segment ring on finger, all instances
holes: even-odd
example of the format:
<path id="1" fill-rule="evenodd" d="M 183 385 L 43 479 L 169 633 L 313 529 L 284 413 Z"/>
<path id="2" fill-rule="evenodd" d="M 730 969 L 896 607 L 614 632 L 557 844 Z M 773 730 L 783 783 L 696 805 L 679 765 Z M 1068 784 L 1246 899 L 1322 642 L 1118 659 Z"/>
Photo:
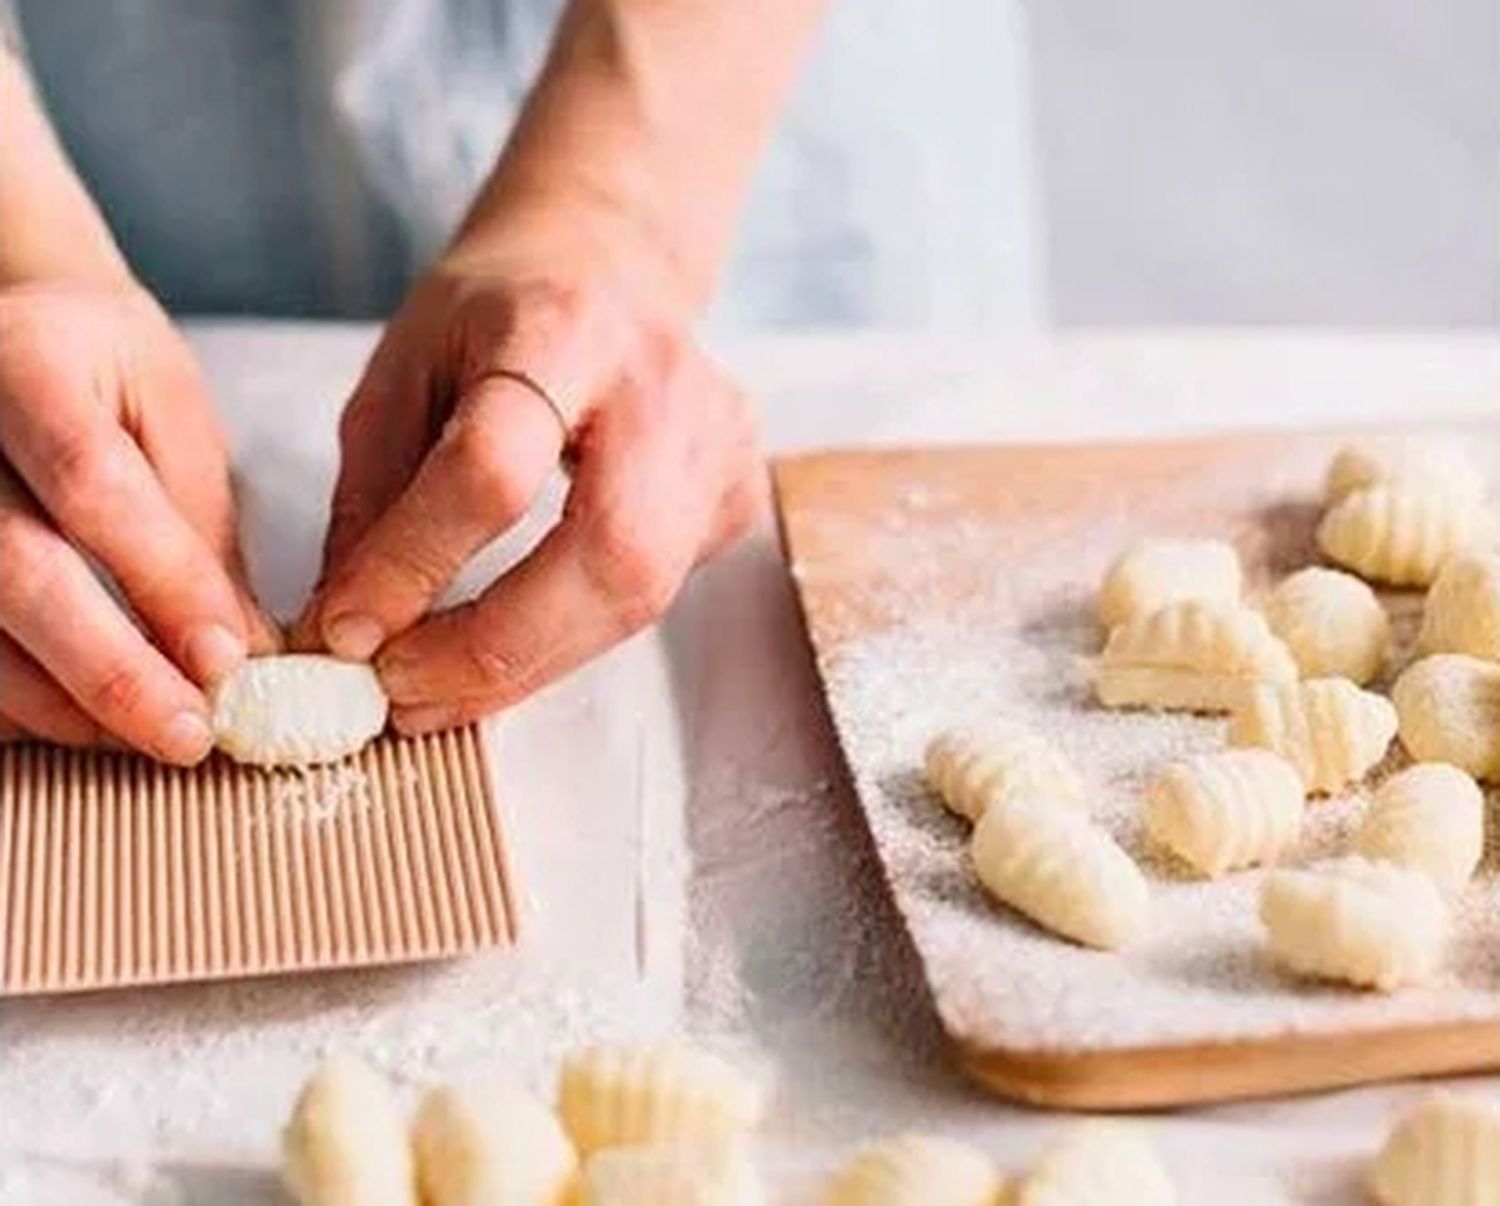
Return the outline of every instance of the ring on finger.
<path id="1" fill-rule="evenodd" d="M 529 373 L 517 369 L 499 368 L 491 371 L 490 376 L 514 382 L 531 393 L 546 405 L 559 425 L 562 438 L 562 458 L 565 463 L 571 460 L 575 434 L 574 421 L 567 410 L 554 394 Z"/>

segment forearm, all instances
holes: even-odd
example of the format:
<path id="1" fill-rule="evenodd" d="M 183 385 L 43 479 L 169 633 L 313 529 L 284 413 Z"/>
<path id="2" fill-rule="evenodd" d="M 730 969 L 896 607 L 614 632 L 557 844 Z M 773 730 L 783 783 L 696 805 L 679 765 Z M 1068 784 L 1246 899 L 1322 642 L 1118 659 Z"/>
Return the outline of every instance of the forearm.
<path id="1" fill-rule="evenodd" d="M 459 244 L 514 243 L 519 232 L 532 232 L 545 243 L 571 233 L 602 245 L 578 248 L 580 253 L 623 257 L 617 269 L 630 272 L 666 303 L 689 311 L 702 305 L 712 290 L 750 174 L 796 65 L 824 6 L 824 0 L 571 0 L 546 67 L 499 163 L 462 228 Z"/>
<path id="2" fill-rule="evenodd" d="M 63 280 L 114 285 L 131 280 L 129 270 L 104 221 L 73 170 L 54 135 L 18 59 L 0 45 L 0 287 L 38 280 Z"/>

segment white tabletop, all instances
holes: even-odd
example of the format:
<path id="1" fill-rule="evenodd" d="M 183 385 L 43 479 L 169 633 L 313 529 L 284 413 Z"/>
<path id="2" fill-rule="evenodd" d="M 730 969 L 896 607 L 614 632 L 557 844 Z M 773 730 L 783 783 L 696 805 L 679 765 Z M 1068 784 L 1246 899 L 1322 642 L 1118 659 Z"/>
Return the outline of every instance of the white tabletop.
<path id="1" fill-rule="evenodd" d="M 887 899 L 830 733 L 769 522 L 741 548 L 697 577 L 664 624 L 493 723 L 501 793 L 524 899 L 522 948 L 452 964 L 5 1003 L 0 1009 L 0 1204 L 231 1203 L 272 1201 L 276 1132 L 298 1083 L 326 1050 L 360 1050 L 414 1095 L 425 1081 L 511 1074 L 545 1090 L 558 1053 L 584 1041 L 686 1029 L 778 1069 L 780 1091 L 761 1152 L 778 1202 L 806 1200 L 808 1187 L 858 1140 L 916 1126 L 971 1138 L 1010 1166 L 1024 1161 L 1058 1119 L 1001 1105 L 971 1089 L 948 1065 L 914 957 Z M 724 347 L 723 356 L 760 402 L 769 447 L 1017 439 L 1066 440 L 1270 426 L 1325 426 L 1480 415 L 1500 408 L 1500 340 L 1482 336 L 1299 336 L 1261 335 L 1099 335 L 1042 341 L 947 344 L 882 336 L 775 338 Z M 234 435 L 252 574 L 273 610 L 293 612 L 312 578 L 333 461 L 334 418 L 374 334 L 369 328 L 258 324 L 200 325 L 193 330 Z M 1357 1167 L 1420 1088 L 1407 1086 L 1179 1113 L 1149 1122 L 1190 1201 L 1358 1203 Z M 491 571 L 527 534 L 489 559 Z"/>

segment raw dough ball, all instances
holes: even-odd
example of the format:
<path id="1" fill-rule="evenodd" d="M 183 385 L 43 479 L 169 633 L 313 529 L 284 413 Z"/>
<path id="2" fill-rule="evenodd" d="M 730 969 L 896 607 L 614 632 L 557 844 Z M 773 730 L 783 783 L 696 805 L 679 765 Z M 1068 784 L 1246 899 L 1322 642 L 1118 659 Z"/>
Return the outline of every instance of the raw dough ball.
<path id="1" fill-rule="evenodd" d="M 1106 630 L 1143 617 L 1167 604 L 1192 599 L 1229 606 L 1239 603 L 1243 576 L 1235 549 L 1222 541 L 1201 539 L 1150 539 L 1137 542 L 1113 563 L 1101 584 L 1098 602 L 1100 621 Z"/>
<path id="2" fill-rule="evenodd" d="M 1418 647 L 1425 653 L 1462 653 L 1492 660 L 1500 660 L 1500 557 L 1493 553 L 1468 553 L 1450 558 L 1441 569 L 1425 600 Z"/>
<path id="3" fill-rule="evenodd" d="M 711 1142 L 703 1145 L 669 1144 L 617 1147 L 595 1153 L 585 1165 L 577 1200 L 579 1206 L 761 1206 L 763 1196 L 755 1171 L 742 1144 Z"/>
<path id="4" fill-rule="evenodd" d="M 389 703 L 375 671 L 368 665 L 317 655 L 298 654 L 251 658 L 213 690 L 211 723 L 218 746 L 237 761 L 265 765 L 309 765 L 333 761 L 358 751 L 385 727 Z"/>
<path id="5" fill-rule="evenodd" d="M 1420 872 L 1351 855 L 1304 870 L 1283 869 L 1270 873 L 1263 883 L 1259 915 L 1267 930 L 1269 952 L 1274 962 L 1296 974 L 1387 991 L 1432 979 L 1440 966 L 1448 933 L 1448 913 L 1434 883 Z"/>
<path id="6" fill-rule="evenodd" d="M 1401 483 L 1419 489 L 1432 489 L 1446 492 L 1471 505 L 1483 503 L 1487 485 L 1477 467 L 1461 446 L 1450 442 L 1425 438 L 1395 437 L 1352 442 L 1339 449 L 1329 466 L 1325 486 L 1325 499 L 1331 505 L 1358 490 L 1374 486 Z"/>
<path id="7" fill-rule="evenodd" d="M 1344 677 L 1362 685 L 1377 677 L 1390 646 L 1390 621 L 1374 592 L 1361 580 L 1344 572 L 1315 567 L 1302 570 L 1283 580 L 1265 603 L 1264 614 L 1271 630 L 1289 648 L 1303 677 Z"/>
<path id="8" fill-rule="evenodd" d="M 1491 1206 L 1500 1201 L 1500 1102 L 1475 1095 L 1441 1092 L 1433 1093 L 1397 1126 L 1366 1175 L 1371 1194 L 1383 1206 Z"/>
<path id="9" fill-rule="evenodd" d="M 556 1115 L 520 1089 L 502 1084 L 471 1093 L 443 1087 L 429 1092 L 417 1113 L 413 1134 L 418 1179 L 426 1206 L 569 1206 L 579 1161 Z"/>
<path id="10" fill-rule="evenodd" d="M 823 1206 L 998 1206 L 1004 1182 L 985 1153 L 963 1143 L 942 1137 L 910 1133 L 894 1136 L 867 1147 L 834 1176 L 823 1197 Z"/>
<path id="11" fill-rule="evenodd" d="M 1148 835 L 1206 876 L 1213 878 L 1234 869 L 1272 861 L 1298 838 L 1304 810 L 1304 788 L 1296 770 L 1279 755 L 1263 749 L 1228 750 L 1179 762 L 1167 766 L 1147 788 L 1145 825 Z"/>
<path id="12" fill-rule="evenodd" d="M 1500 665 L 1462 654 L 1438 654 L 1418 660 L 1405 670 L 1394 685 L 1391 696 L 1398 713 L 1401 742 L 1415 760 L 1451 763 L 1480 780 L 1500 780 Z"/>
<path id="13" fill-rule="evenodd" d="M 1290 682 L 1297 678 L 1296 666 L 1286 647 L 1275 637 L 1259 614 L 1242 606 L 1225 607 L 1191 601 L 1173 604 L 1113 630 L 1095 669 L 1095 691 L 1101 703 L 1108 707 L 1142 706 L 1156 709 L 1219 712 L 1231 711 L 1251 685 L 1259 681 Z"/>
<path id="14" fill-rule="evenodd" d="M 1124 945 L 1145 930 L 1149 912 L 1149 890 L 1138 868 L 1109 835 L 1076 810 L 1058 808 L 1046 802 L 1017 799 L 989 808 L 976 825 L 970 845 L 971 860 L 979 881 L 993 896 L 1045 928 L 1085 945 L 1108 949 Z"/>
<path id="15" fill-rule="evenodd" d="M 417 1206 L 416 1181 L 405 1121 L 385 1081 L 363 1063 L 341 1057 L 324 1064 L 304 1086 L 283 1134 L 283 1179 L 298 1206 Z"/>
<path id="16" fill-rule="evenodd" d="M 558 1111 L 577 1150 L 586 1156 L 607 1147 L 677 1142 L 705 1143 L 743 1137 L 759 1123 L 766 1107 L 765 1081 L 706 1052 L 680 1045 L 631 1047 L 597 1047 L 570 1055 L 561 1066 Z"/>
<path id="17" fill-rule="evenodd" d="M 926 749 L 925 764 L 927 784 L 950 810 L 971 820 L 977 820 L 992 802 L 1020 795 L 1045 797 L 1065 806 L 1086 809 L 1086 789 L 1080 776 L 1055 745 L 1033 733 L 1016 727 L 999 727 L 989 732 L 945 731 L 931 741 Z"/>
<path id="18" fill-rule="evenodd" d="M 1232 716 L 1227 740 L 1234 747 L 1261 747 L 1274 750 L 1293 764 L 1310 792 L 1335 792 L 1363 777 L 1384 755 L 1397 731 L 1397 713 L 1391 702 L 1344 679 L 1328 678 L 1275 686 L 1257 685 Z"/>
<path id="19" fill-rule="evenodd" d="M 1177 1201 L 1176 1190 L 1152 1148 L 1138 1128 L 1125 1123 L 1098 1121 L 1073 1124 L 1044 1154 L 1034 1170 L 1023 1180 L 1014 1198 L 1015 1206 L 1152 1206 L 1173 1206 Z"/>
<path id="20" fill-rule="evenodd" d="M 1451 892 L 1461 889 L 1475 871 L 1483 852 L 1484 796 L 1473 779 L 1456 767 L 1441 763 L 1421 763 L 1394 776 L 1379 788 L 1363 821 L 1354 848 L 1357 853 L 1426 872 L 1441 889 Z"/>
<path id="21" fill-rule="evenodd" d="M 1352 492 L 1323 515 L 1316 534 L 1318 546 L 1328 558 L 1368 579 L 1398 586 L 1428 586 L 1448 558 L 1476 547 L 1493 529 L 1487 510 L 1446 492 L 1394 484 L 1377 486 Z"/>

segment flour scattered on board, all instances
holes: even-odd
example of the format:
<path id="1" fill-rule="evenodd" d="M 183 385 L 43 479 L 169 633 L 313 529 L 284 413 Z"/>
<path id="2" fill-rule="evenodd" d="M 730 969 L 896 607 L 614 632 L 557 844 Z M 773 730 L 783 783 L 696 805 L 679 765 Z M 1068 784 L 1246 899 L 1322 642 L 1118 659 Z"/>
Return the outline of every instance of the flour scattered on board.
<path id="1" fill-rule="evenodd" d="M 276 819 L 282 822 L 320 824 L 333 819 L 344 809 L 369 809 L 368 776 L 356 765 L 344 762 L 324 771 L 296 768 L 278 774 L 271 792 L 271 809 Z"/>

